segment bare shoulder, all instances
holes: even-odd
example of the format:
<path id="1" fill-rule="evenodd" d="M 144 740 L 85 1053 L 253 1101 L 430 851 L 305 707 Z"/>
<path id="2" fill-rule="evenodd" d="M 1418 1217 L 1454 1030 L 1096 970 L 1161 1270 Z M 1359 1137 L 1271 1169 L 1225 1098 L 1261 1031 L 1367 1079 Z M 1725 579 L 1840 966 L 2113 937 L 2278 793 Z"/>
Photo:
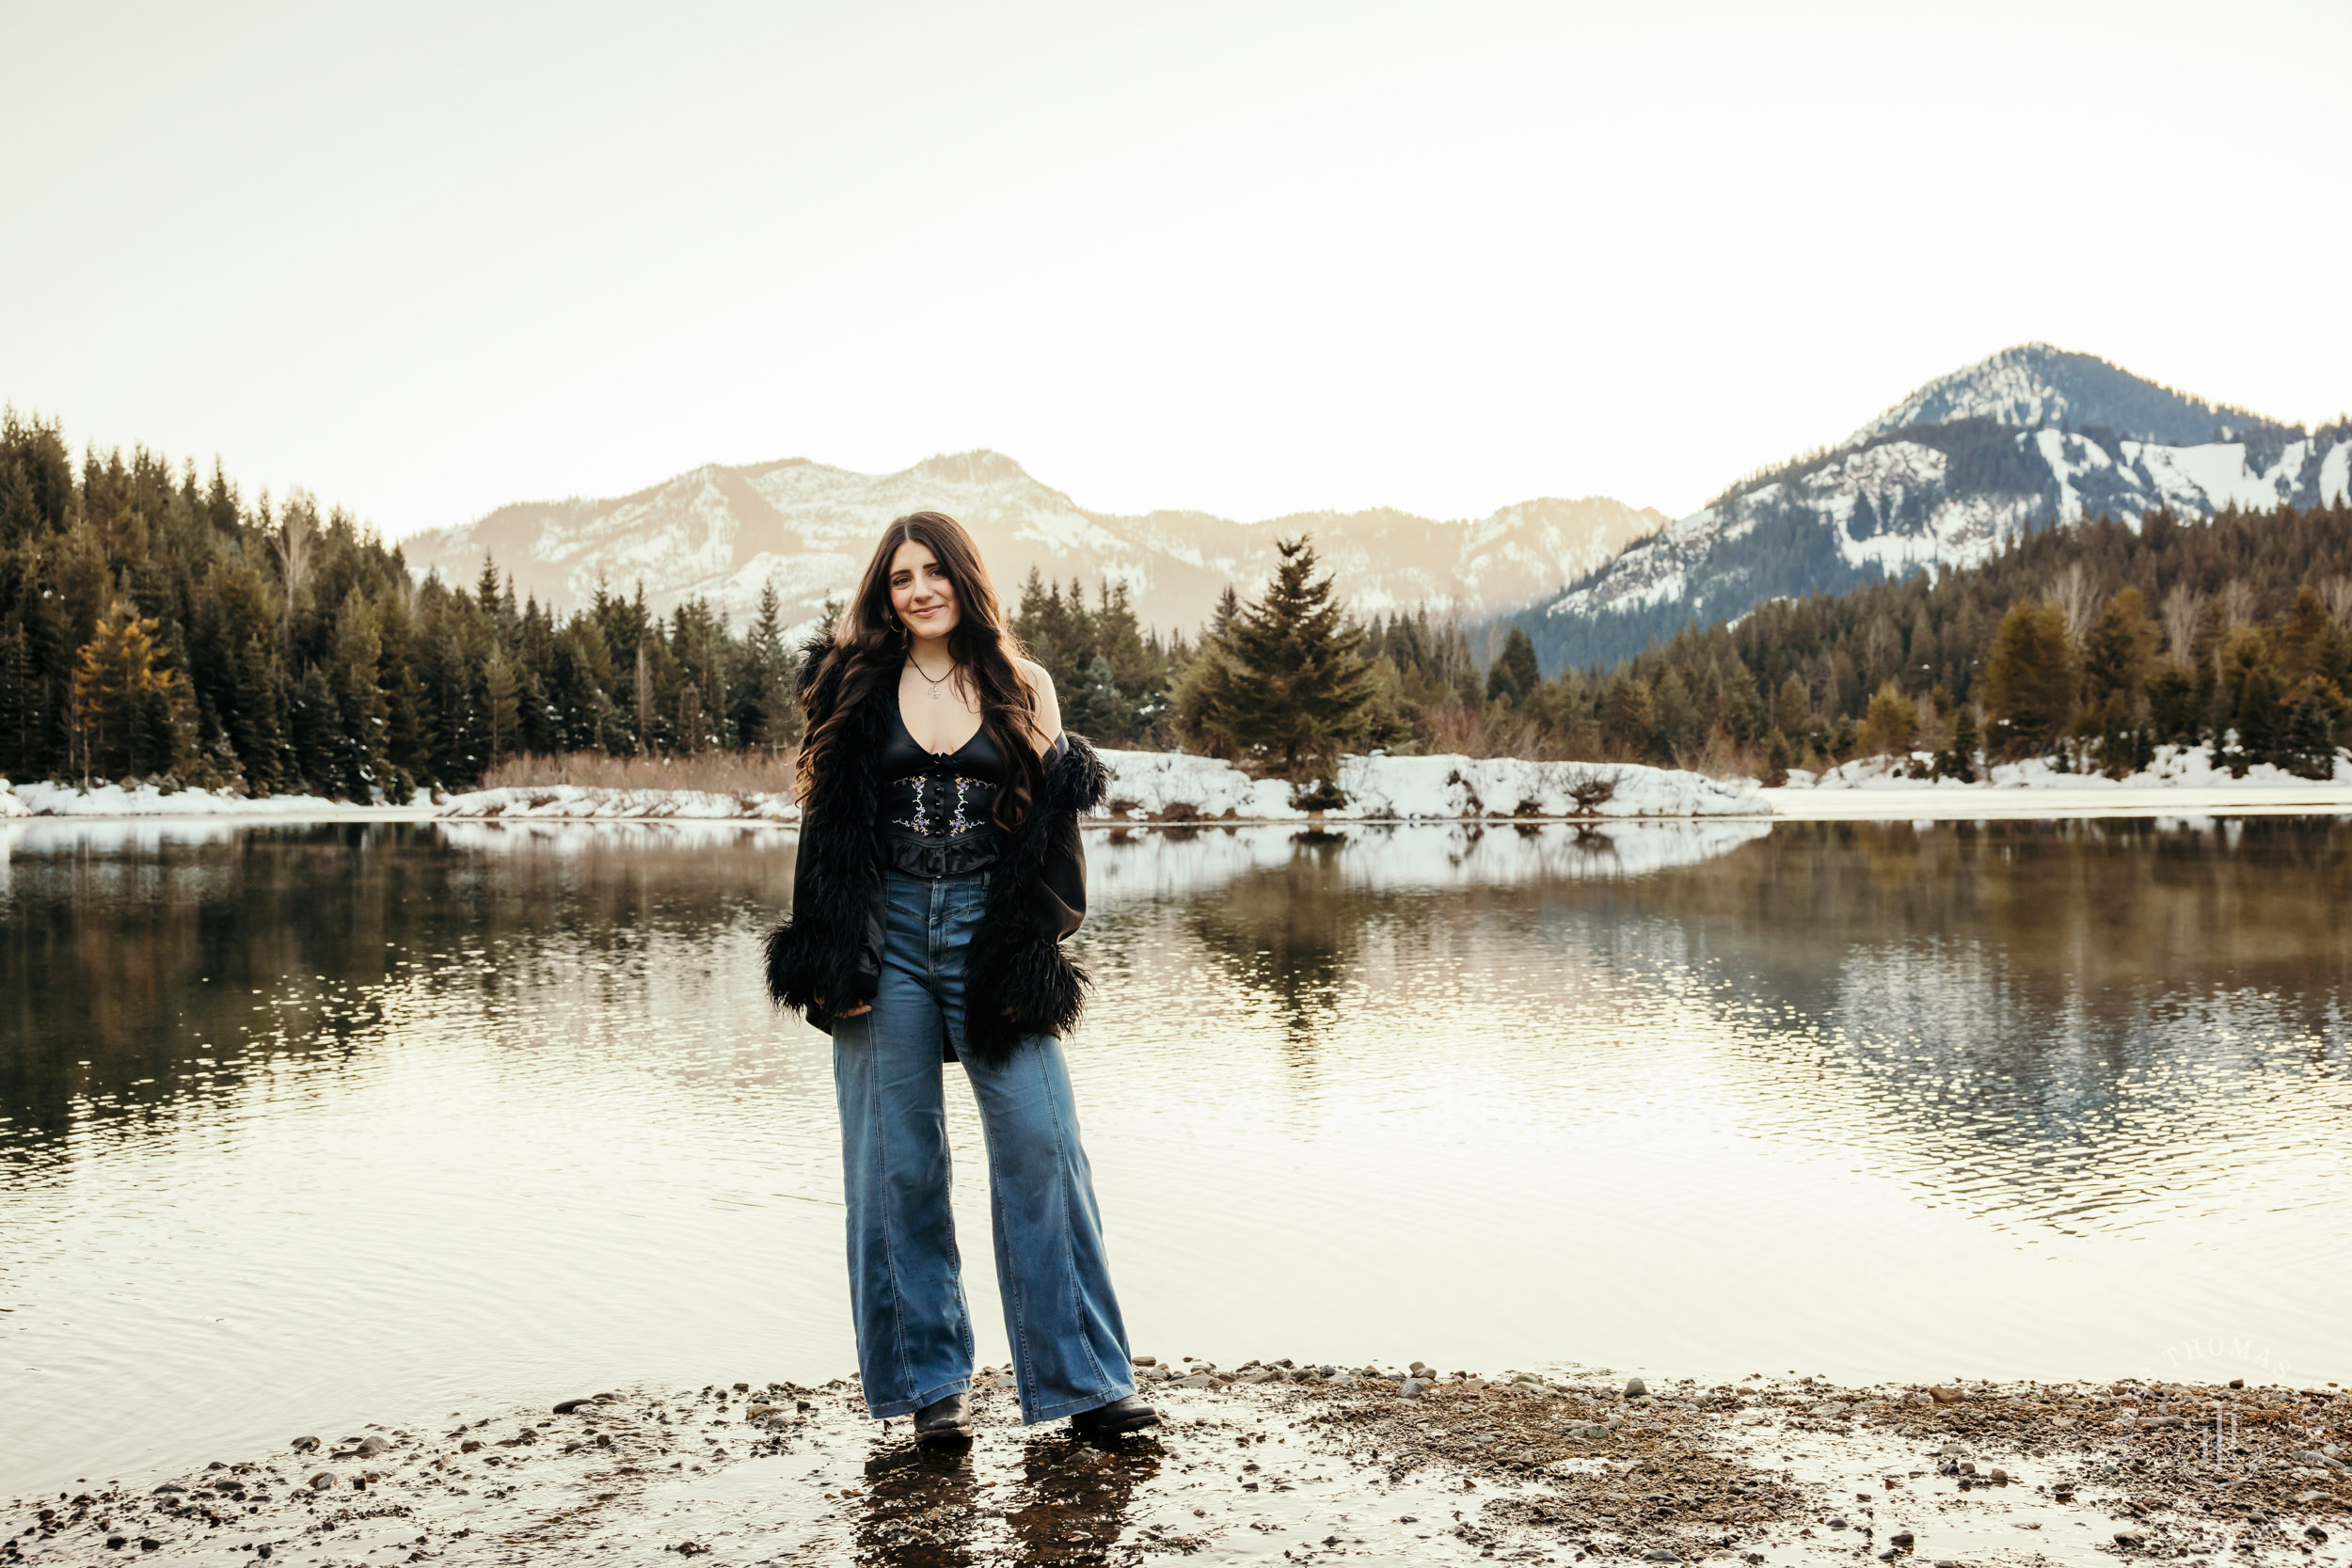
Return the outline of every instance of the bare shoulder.
<path id="1" fill-rule="evenodd" d="M 1028 658 L 1018 658 L 1013 662 L 1030 689 L 1036 705 L 1037 730 L 1032 737 L 1041 752 L 1049 749 L 1062 729 L 1057 693 L 1050 674 L 1041 665 Z"/>

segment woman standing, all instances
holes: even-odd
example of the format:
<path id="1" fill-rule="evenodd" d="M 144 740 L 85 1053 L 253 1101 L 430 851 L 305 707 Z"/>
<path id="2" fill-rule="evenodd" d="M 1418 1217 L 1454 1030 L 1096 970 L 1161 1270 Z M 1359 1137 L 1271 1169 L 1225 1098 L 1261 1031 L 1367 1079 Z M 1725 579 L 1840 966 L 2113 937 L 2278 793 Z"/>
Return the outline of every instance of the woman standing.
<path id="1" fill-rule="evenodd" d="M 875 1418 L 913 1414 L 918 1442 L 943 1448 L 971 1441 L 968 1389 L 976 1354 L 951 1216 L 942 1063 L 961 1062 L 982 1115 L 989 1164 L 998 1282 L 1025 1422 L 1069 1417 L 1079 1431 L 1103 1435 L 1156 1424 L 1156 1415 L 1137 1399 L 1059 1037 L 1076 1021 L 1088 977 L 1059 946 L 1083 918 L 1086 893 L 1078 816 L 1101 801 L 1105 774 L 1085 740 L 1062 733 L 1052 681 L 1003 631 L 999 603 L 969 534 L 947 515 L 921 511 L 892 523 L 836 626 L 805 646 L 798 689 L 808 725 L 796 781 L 803 813 L 791 917 L 768 937 L 771 993 L 832 1036 L 847 1190 L 850 1275 L 864 1395 Z"/>

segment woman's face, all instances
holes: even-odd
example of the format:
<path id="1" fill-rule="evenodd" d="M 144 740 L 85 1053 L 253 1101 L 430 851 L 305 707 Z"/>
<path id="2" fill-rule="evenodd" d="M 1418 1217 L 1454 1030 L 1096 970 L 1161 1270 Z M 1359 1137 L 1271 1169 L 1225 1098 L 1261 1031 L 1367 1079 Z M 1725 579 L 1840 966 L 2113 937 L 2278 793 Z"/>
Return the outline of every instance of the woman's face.
<path id="1" fill-rule="evenodd" d="M 891 562 L 889 581 L 892 607 L 898 619 L 917 640 L 933 640 L 946 637 L 958 625 L 959 611 L 951 581 L 929 546 L 909 540 L 898 546 Z"/>

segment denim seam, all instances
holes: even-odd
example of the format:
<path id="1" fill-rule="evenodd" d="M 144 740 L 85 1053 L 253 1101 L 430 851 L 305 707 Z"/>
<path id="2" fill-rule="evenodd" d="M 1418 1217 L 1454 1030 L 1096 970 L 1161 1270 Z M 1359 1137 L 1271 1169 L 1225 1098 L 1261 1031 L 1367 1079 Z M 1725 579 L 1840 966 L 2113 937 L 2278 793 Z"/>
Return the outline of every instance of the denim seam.
<path id="1" fill-rule="evenodd" d="M 1016 1381 L 1025 1424 L 1051 1418 L 1036 1414 L 1030 1392 L 1036 1386 L 1034 1362 L 1026 1331 L 1026 1282 L 1018 1269 L 1005 1270 L 1010 1287 L 1008 1291 L 1009 1337 L 1018 1366 Z M 1009 1246 L 1004 1219 L 1001 1172 L 995 1168 L 995 1142 L 992 1133 L 987 1142 L 991 1162 L 992 1243 L 1001 1252 Z"/>
<path id="2" fill-rule="evenodd" d="M 1072 1164 L 1069 1153 L 1072 1141 L 1064 1119 L 1060 1096 L 1050 1092 L 1052 1085 L 1043 1082 L 1047 1077 L 1045 1051 L 1032 1047 L 1030 1051 L 1041 1085 L 1049 1091 L 1045 1098 L 1052 1108 L 1056 1133 L 1058 1176 L 1057 1188 L 1063 1257 L 1065 1269 L 1064 1285 L 1070 1294 L 1073 1318 L 1083 1323 L 1086 1315 L 1076 1309 L 1083 1302 L 1073 1240 Z M 1081 1333 L 1081 1340 L 1100 1388 L 1114 1382 L 1094 1353 L 1090 1333 Z M 1122 1396 L 1113 1395 L 1104 1403 Z"/>
<path id="3" fill-rule="evenodd" d="M 913 1369 L 905 1338 L 906 1323 L 903 1289 L 899 1275 L 890 1206 L 885 1200 L 880 1226 L 891 1295 L 893 1344 L 897 1364 L 896 1372 L 902 1387 L 913 1381 Z M 882 1114 L 878 1065 L 879 1053 L 869 1037 L 868 1049 L 862 1053 L 868 1081 L 868 1097 L 876 1148 L 885 1192 L 888 1186 L 890 1166 L 889 1147 L 882 1131 L 886 1119 Z"/>

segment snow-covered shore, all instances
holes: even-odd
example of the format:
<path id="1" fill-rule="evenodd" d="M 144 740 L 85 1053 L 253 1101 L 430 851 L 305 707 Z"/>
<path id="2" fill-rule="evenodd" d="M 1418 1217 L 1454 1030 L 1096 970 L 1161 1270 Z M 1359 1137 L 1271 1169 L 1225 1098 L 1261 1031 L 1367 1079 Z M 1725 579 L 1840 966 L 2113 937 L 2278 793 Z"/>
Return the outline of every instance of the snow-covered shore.
<path id="1" fill-rule="evenodd" d="M 1529 761 L 1511 758 L 1350 756 L 1341 766 L 1345 803 L 1322 815 L 1335 822 L 1745 817 L 1823 818 L 2026 816 L 2352 810 L 2352 752 L 2339 752 L 2332 781 L 2301 779 L 2265 763 L 2235 778 L 2202 748 L 2164 747 L 2150 769 L 2122 780 L 2058 770 L 2047 758 L 1997 766 L 1979 784 L 1905 777 L 1902 762 L 1885 756 L 1845 764 L 1818 776 L 1797 769 L 1781 788 L 1638 765 Z M 788 794 L 544 785 L 471 791 L 433 800 L 421 793 L 407 804 L 358 805 L 306 795 L 253 800 L 223 793 L 103 784 L 91 789 L 0 780 L 0 817 L 158 818 L 238 817 L 278 820 L 657 821 L 790 825 L 800 816 Z M 1296 822 L 1310 819 L 1282 781 L 1257 779 L 1217 759 L 1181 753 L 1104 750 L 1111 784 L 1101 822 Z"/>
<path id="2" fill-rule="evenodd" d="M 1513 817 L 1676 817 L 1765 815 L 1756 783 L 1641 766 L 1564 763 L 1459 756 L 1346 757 L 1340 781 L 1347 803 L 1324 815 L 1334 820 L 1452 820 Z M 112 784 L 88 790 L 40 784 L 13 792 L 0 780 L 0 815 L 116 816 L 248 815 L 279 818 L 330 816 L 437 817 L 480 820 L 726 820 L 786 823 L 798 821 L 799 808 L 788 795 L 557 785 L 510 787 L 460 793 L 434 804 L 421 795 L 408 806 L 358 806 L 310 797 L 283 796 L 259 800 L 191 788 L 165 795 L 151 785 L 129 791 Z M 1112 778 L 1104 819 L 1298 821 L 1311 815 L 1292 803 L 1288 784 L 1259 779 L 1217 759 L 1176 753 L 1104 750 L 1100 754 Z"/>
<path id="3" fill-rule="evenodd" d="M 2332 781 L 2302 778 L 2265 763 L 2251 766 L 2241 778 L 2216 765 L 2209 749 L 2162 746 L 2150 768 L 2118 780 L 2095 773 L 2060 772 L 2047 757 L 1996 765 L 1978 783 L 1906 777 L 1899 760 L 1883 756 L 1843 764 L 1818 776 L 1793 769 L 1786 785 L 1760 791 L 1773 816 L 1804 819 L 2032 817 L 2099 816 L 2240 815 L 2352 811 L 2352 753 L 2339 750 Z M 1931 755 L 1920 752 L 1914 761 L 1931 763 Z"/>
<path id="4" fill-rule="evenodd" d="M 1342 763 L 1340 784 L 1347 803 L 1324 814 L 1332 820 L 1393 820 L 1515 817 L 1750 816 L 1764 812 L 1753 780 L 1721 781 L 1690 771 L 1629 765 L 1547 762 L 1446 755 L 1409 757 L 1349 756 Z M 1290 787 L 1280 780 L 1252 779 L 1240 769 L 1216 759 L 1187 754 L 1106 750 L 1100 753 L 1111 776 L 1106 814 L 1136 819 L 1227 818 L 1266 821 L 1305 820 L 1311 813 L 1292 804 Z M 1581 807 L 1577 791 L 1596 798 Z"/>
<path id="5" fill-rule="evenodd" d="M 255 799 L 225 791 L 184 788 L 167 793 L 148 783 L 130 789 L 116 784 L 103 784 L 87 788 L 39 782 L 15 784 L 0 777 L 0 817 L 57 816 L 113 818 L 215 816 L 228 816 L 282 819 L 422 819 L 437 809 L 423 791 L 407 804 L 361 805 L 311 795 L 282 795 Z"/>

